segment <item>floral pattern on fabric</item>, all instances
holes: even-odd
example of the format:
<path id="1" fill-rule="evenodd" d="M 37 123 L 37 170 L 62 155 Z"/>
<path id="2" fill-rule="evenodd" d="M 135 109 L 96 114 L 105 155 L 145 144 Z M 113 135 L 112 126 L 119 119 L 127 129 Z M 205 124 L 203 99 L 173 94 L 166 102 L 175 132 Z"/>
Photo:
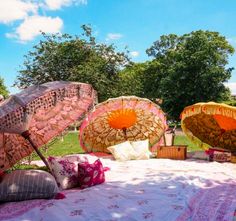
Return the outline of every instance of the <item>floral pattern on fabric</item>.
<path id="1" fill-rule="evenodd" d="M 61 192 L 67 197 L 61 200 L 37 200 L 23 201 L 15 203 L 0 204 L 0 221 L 32 220 L 37 221 L 73 221 L 77 220 L 86 221 L 124 221 L 128 220 L 137 221 L 157 221 L 161 220 L 168 221 L 190 221 L 188 220 L 201 221 L 205 220 L 212 221 L 221 221 L 236 220 L 235 206 L 236 204 L 236 171 L 236 165 L 228 163 L 221 164 L 214 162 L 194 161 L 190 160 L 182 161 L 176 161 L 165 159 L 155 159 L 135 161 L 119 162 L 112 160 L 104 159 L 100 159 L 104 166 L 108 166 L 112 169 L 106 173 L 106 182 L 102 185 L 98 185 L 91 188 L 84 189 L 76 188 Z"/>
<path id="2" fill-rule="evenodd" d="M 100 160 L 98 158 L 93 164 L 87 163 L 89 162 L 79 163 L 78 166 L 78 178 L 79 184 L 81 188 L 85 188 L 100 184 L 104 182 L 105 182 L 105 178 L 104 169 L 102 164 Z"/>
<path id="3" fill-rule="evenodd" d="M 13 202 L 5 204 L 1 204 L 0 207 L 0 220 L 13 219 L 35 208 L 39 208 L 44 207 L 44 203 L 45 205 L 48 201 L 49 200 L 41 199 L 40 200 L 36 200 L 17 202 Z"/>
<path id="4" fill-rule="evenodd" d="M 78 186 L 78 163 L 87 162 L 92 161 L 93 163 L 95 159 L 98 159 L 95 157 L 91 157 L 91 155 L 89 159 L 87 155 L 81 155 L 83 154 L 79 155 L 67 156 L 59 158 L 53 157 L 49 157 L 48 160 L 52 170 L 54 176 L 60 188 L 64 189 L 68 189 L 73 188 Z"/>

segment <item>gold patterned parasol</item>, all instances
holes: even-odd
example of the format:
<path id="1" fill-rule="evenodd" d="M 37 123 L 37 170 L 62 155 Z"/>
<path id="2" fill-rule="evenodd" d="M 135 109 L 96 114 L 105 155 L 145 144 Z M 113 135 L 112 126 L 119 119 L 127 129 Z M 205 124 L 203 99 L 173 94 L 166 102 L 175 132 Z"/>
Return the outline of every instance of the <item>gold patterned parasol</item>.
<path id="1" fill-rule="evenodd" d="M 236 108 L 225 104 L 222 104 L 211 102 L 207 103 L 198 103 L 191 106 L 186 107 L 183 111 L 181 115 L 181 125 L 184 133 L 195 143 L 204 149 L 208 149 L 210 147 L 217 147 L 232 151 L 236 151 Z"/>
<path id="2" fill-rule="evenodd" d="M 152 146 L 159 142 L 167 127 L 165 115 L 159 106 L 147 99 L 133 96 L 125 96 L 111 99 L 97 105 L 93 111 L 87 117 L 82 124 L 80 132 L 80 142 L 85 151 L 90 152 L 108 152 L 107 147 L 123 142 L 127 140 L 133 141 L 140 140 L 149 139 L 150 145 Z"/>

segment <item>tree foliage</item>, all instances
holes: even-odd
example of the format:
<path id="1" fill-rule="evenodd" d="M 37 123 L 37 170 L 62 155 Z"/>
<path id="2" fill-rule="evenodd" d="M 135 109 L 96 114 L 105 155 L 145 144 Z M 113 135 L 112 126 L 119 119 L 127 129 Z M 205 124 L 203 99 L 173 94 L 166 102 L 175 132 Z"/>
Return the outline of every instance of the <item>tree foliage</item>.
<path id="1" fill-rule="evenodd" d="M 223 83 L 227 81 L 231 76 L 232 68 L 227 68 L 228 60 L 228 56 L 234 53 L 234 48 L 228 43 L 226 39 L 217 32 L 203 31 L 200 30 L 179 36 L 173 34 L 161 36 L 159 40 L 153 43 L 153 45 L 146 51 L 148 55 L 154 57 L 154 59 L 151 63 L 146 71 L 147 73 L 145 84 L 146 93 L 149 98 L 157 97 L 163 99 L 163 108 L 172 118 L 178 120 L 180 114 L 184 107 L 197 102 L 217 101 L 227 100 L 230 94 L 229 89 L 225 87 Z"/>
<path id="2" fill-rule="evenodd" d="M 35 84 L 41 84 L 46 82 L 59 80 L 83 82 L 92 84 L 94 88 L 98 91 L 99 99 L 101 101 L 110 97 L 117 93 L 117 75 L 121 68 L 129 65 L 130 61 L 127 52 L 116 52 L 114 45 L 108 45 L 96 42 L 96 40 L 92 34 L 92 30 L 89 26 L 83 25 L 82 28 L 84 32 L 83 32 L 82 36 L 75 36 L 73 37 L 67 34 L 61 36 L 57 35 L 53 35 L 49 36 L 43 33 L 44 39 L 34 46 L 34 50 L 29 52 L 25 57 L 25 60 L 23 66 L 19 72 L 15 85 L 22 88 Z"/>
<path id="3" fill-rule="evenodd" d="M 158 98 L 163 100 L 162 107 L 169 117 L 175 120 L 179 120 L 179 116 L 184 107 L 199 102 L 215 101 L 217 102 L 228 100 L 230 94 L 229 89 L 223 85 L 231 76 L 232 68 L 227 67 L 229 56 L 234 53 L 234 48 L 228 43 L 226 39 L 217 32 L 203 31 L 196 31 L 180 36 L 173 34 L 162 36 L 145 52 L 154 59 L 143 63 L 132 63 L 128 56 L 128 51 L 124 52 L 117 52 L 115 46 L 101 43 L 98 43 L 92 34 L 92 29 L 88 26 L 82 25 L 83 32 L 82 36 L 72 36 L 65 34 L 61 36 L 55 35 L 50 36 L 43 34 L 44 38 L 25 57 L 25 61 L 20 71 L 15 83 L 18 87 L 23 88 L 33 84 L 40 84 L 45 82 L 58 80 L 77 81 L 91 84 L 98 92 L 100 102 L 108 98 L 123 95 L 135 95 L 148 98 L 155 101 Z"/>
<path id="4" fill-rule="evenodd" d="M 9 94 L 9 90 L 8 92 L 6 85 L 5 87 L 4 81 L 2 77 L 0 77 L 0 95 L 2 95 L 6 98 Z"/>
<path id="5" fill-rule="evenodd" d="M 143 63 L 134 63 L 126 68 L 119 72 L 117 80 L 117 88 L 119 88 L 119 90 L 116 90 L 117 94 L 116 92 L 115 96 L 128 95 L 133 95 L 141 97 L 145 97 L 146 94 L 144 92 L 144 75 L 145 71 L 148 66 L 149 63 L 147 62 Z"/>

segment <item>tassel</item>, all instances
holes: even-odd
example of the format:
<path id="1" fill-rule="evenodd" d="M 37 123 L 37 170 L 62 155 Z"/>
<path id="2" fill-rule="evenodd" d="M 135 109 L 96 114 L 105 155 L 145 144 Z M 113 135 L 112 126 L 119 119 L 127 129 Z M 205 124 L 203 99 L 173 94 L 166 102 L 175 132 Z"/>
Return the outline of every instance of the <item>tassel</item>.
<path id="1" fill-rule="evenodd" d="M 110 171 L 110 168 L 108 167 L 104 167 L 103 170 L 104 172 L 109 171 Z"/>

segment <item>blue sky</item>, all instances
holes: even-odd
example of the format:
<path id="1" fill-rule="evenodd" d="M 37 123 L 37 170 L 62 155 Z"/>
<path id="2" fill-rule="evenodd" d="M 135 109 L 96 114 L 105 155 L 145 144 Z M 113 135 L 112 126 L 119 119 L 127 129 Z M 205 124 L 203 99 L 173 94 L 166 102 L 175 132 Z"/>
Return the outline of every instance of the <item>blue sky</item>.
<path id="1" fill-rule="evenodd" d="M 130 55 L 135 62 L 144 61 L 149 59 L 144 51 L 156 40 L 162 35 L 172 33 L 179 34 L 179 35 L 200 29 L 204 30 L 217 31 L 224 35 L 232 45 L 236 48 L 236 1 L 234 0 L 160 0 L 41 0 L 37 1 L 23 0 L 0 0 L 0 74 L 4 79 L 7 86 L 11 93 L 17 92 L 17 89 L 11 87 L 24 60 L 24 56 L 40 40 L 39 29 L 47 33 L 59 33 L 81 34 L 81 24 L 91 24 L 98 40 L 101 42 L 114 43 L 121 51 L 127 45 L 131 53 Z M 236 95 L 236 71 L 235 69 L 228 85 Z M 236 54 L 230 58 L 229 67 L 236 67 Z"/>

